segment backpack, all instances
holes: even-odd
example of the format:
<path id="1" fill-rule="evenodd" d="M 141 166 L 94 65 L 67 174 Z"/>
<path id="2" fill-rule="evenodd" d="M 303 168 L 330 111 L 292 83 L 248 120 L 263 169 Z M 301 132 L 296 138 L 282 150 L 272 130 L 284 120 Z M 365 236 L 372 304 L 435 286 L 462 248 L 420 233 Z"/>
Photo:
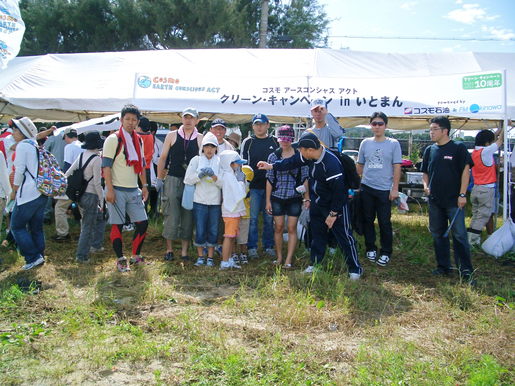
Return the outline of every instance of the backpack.
<path id="1" fill-rule="evenodd" d="M 84 171 L 87 166 L 97 155 L 93 155 L 87 159 L 86 163 L 82 166 L 83 154 L 79 155 L 79 163 L 78 167 L 68 178 L 68 186 L 66 190 L 66 194 L 71 201 L 78 202 L 84 193 L 89 183 L 93 177 L 92 177 L 86 181 L 84 178 Z"/>
<path id="2" fill-rule="evenodd" d="M 347 190 L 350 189 L 356 190 L 360 187 L 361 179 L 357 172 L 356 165 L 353 159 L 349 156 L 340 152 L 331 149 L 325 148 L 337 157 L 342 165 L 345 179 L 345 183 Z"/>
<path id="3" fill-rule="evenodd" d="M 27 168 L 26 171 L 35 181 L 36 187 L 41 194 L 51 197 L 62 196 L 66 193 L 67 185 L 67 179 L 61 170 L 54 156 L 49 151 L 42 147 L 35 147 L 38 159 L 38 164 L 37 175 L 33 176 Z"/>

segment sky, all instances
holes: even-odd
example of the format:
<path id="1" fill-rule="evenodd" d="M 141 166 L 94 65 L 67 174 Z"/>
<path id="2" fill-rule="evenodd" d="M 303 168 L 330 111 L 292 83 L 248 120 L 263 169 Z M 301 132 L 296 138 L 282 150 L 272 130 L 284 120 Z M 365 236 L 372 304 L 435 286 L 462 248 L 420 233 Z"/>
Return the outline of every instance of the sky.
<path id="1" fill-rule="evenodd" d="M 330 20 L 328 46 L 335 49 L 347 49 L 359 51 L 393 52 L 400 53 L 447 52 L 479 51 L 484 52 L 515 52 L 515 0 L 353 0 L 318 0 L 323 5 Z M 414 37 L 456 39 L 494 39 L 490 41 L 397 39 L 345 38 L 339 36 L 370 37 Z"/>

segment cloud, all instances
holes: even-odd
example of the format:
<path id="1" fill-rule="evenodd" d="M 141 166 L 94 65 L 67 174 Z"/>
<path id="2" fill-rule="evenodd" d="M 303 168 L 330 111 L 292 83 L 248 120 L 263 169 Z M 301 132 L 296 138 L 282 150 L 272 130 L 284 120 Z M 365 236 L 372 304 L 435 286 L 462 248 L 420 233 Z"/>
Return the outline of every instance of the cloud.
<path id="1" fill-rule="evenodd" d="M 481 8 L 479 4 L 463 4 L 461 1 L 461 8 L 456 9 L 449 12 L 445 17 L 454 21 L 466 24 L 473 24 L 479 21 L 489 21 L 494 20 L 500 16 L 496 15 L 488 15 L 485 8 Z"/>
<path id="2" fill-rule="evenodd" d="M 400 6 L 400 8 L 405 10 L 408 11 L 412 11 L 417 6 L 418 2 L 416 1 L 409 1 L 402 3 Z"/>
<path id="3" fill-rule="evenodd" d="M 515 33 L 514 31 L 510 29 L 498 28 L 490 26 L 483 26 L 481 27 L 482 31 L 489 33 L 492 37 L 501 40 L 506 40 L 515 39 Z"/>
<path id="4" fill-rule="evenodd" d="M 456 4 L 461 5 L 459 4 L 463 4 L 463 0 L 456 0 Z"/>

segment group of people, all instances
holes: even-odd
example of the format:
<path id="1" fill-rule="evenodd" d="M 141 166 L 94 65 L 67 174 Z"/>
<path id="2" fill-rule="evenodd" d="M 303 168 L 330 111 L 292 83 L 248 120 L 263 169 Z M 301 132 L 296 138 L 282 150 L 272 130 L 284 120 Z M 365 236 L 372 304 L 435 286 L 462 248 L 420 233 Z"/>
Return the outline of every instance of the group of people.
<path id="1" fill-rule="evenodd" d="M 182 111 L 182 125 L 167 134 L 163 143 L 155 137 L 156 125 L 146 119 L 134 105 L 127 105 L 121 110 L 120 128 L 103 139 L 98 131 L 87 132 L 79 142 L 76 131 L 66 130 L 63 136 L 51 136 L 52 130 L 39 133 L 29 118 L 12 119 L 9 133 L 0 138 L 0 205 L 14 202 L 9 225 L 10 232 L 26 262 L 24 269 L 31 269 L 44 263 L 44 247 L 43 220 L 51 200 L 38 189 L 39 139 L 49 136 L 44 146 L 56 157 L 66 177 L 79 175 L 84 185 L 77 203 L 81 218 L 81 231 L 76 252 L 77 262 L 88 262 L 91 254 L 103 251 L 103 238 L 107 218 L 110 225 L 110 240 L 116 256 L 116 267 L 121 272 L 130 271 L 130 266 L 145 263 L 141 252 L 148 228 L 148 213 L 157 213 L 157 197 L 161 198 L 161 211 L 163 218 L 163 237 L 166 241 L 165 260 L 188 259 L 191 240 L 196 248 L 195 267 L 215 267 L 215 252 L 221 253 L 220 269 L 238 269 L 250 259 L 257 258 L 260 232 L 262 251 L 277 265 L 291 270 L 298 242 L 297 225 L 300 215 L 310 218 L 307 228 L 310 263 L 304 272 L 312 274 L 323 260 L 328 245 L 336 245 L 342 250 L 351 280 L 358 280 L 363 273 L 356 241 L 352 232 L 347 175 L 339 154 L 333 150 L 344 132 L 338 125 L 328 125 L 327 108 L 323 100 L 313 100 L 311 109 L 314 125 L 305 131 L 295 143 L 295 131 L 288 124 L 278 128 L 275 136 L 269 134 L 270 122 L 265 114 L 256 114 L 252 120 L 252 133 L 240 145 L 240 136 L 234 133 L 227 137 L 227 127 L 223 119 L 215 119 L 205 134 L 198 132 L 199 113 L 193 107 Z M 441 116 L 430 119 L 430 136 L 435 143 L 425 150 L 422 165 L 424 188 L 429 199 L 429 220 L 437 264 L 434 275 L 447 275 L 451 273 L 449 230 L 452 234 L 456 265 L 462 278 L 471 282 L 473 271 L 469 246 L 478 242 L 482 229 L 494 211 L 492 207 L 496 175 L 493 155 L 503 137 L 486 130 L 478 134 L 472 157 L 463 144 L 450 139 L 450 120 Z M 391 212 L 392 202 L 399 197 L 402 156 L 399 141 L 385 136 L 389 118 L 381 111 L 370 116 L 370 125 L 373 136 L 362 141 L 356 166 L 362 182 L 359 190 L 365 247 L 364 256 L 373 263 L 385 268 L 390 263 L 393 251 Z M 56 241 L 70 239 L 66 213 L 73 201 L 65 195 L 55 198 Z M 471 167 L 474 180 L 472 192 L 473 216 L 470 228 L 466 229 L 464 210 Z M 124 253 L 121 233 L 129 222 L 134 230 L 130 257 Z M 375 218 L 379 224 L 380 244 L 376 244 Z M 282 250 L 285 228 L 287 233 L 286 253 Z M 180 253 L 176 248 L 175 241 L 180 243 Z"/>

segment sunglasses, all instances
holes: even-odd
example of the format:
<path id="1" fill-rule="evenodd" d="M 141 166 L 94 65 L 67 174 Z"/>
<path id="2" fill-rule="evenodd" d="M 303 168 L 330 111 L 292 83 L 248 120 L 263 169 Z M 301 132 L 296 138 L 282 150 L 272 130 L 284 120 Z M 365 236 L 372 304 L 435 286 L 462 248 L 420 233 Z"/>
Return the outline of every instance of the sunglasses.
<path id="1" fill-rule="evenodd" d="M 385 122 L 373 121 L 375 122 L 371 122 L 370 125 L 373 126 L 384 126 L 385 124 Z"/>

